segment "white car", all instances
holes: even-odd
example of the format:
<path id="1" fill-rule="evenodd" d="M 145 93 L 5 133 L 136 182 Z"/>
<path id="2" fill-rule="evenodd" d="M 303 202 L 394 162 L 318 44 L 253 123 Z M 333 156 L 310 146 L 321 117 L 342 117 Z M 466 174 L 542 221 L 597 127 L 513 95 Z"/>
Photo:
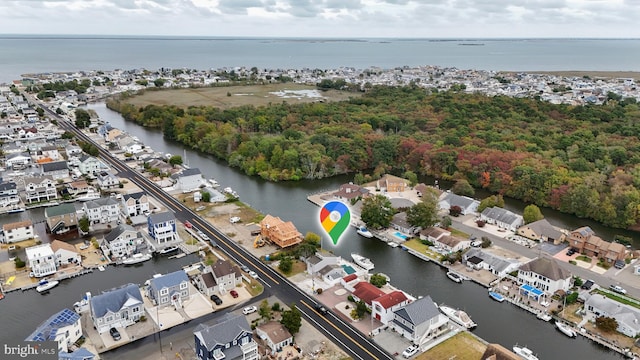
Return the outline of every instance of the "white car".
<path id="1" fill-rule="evenodd" d="M 232 223 L 232 224 L 240 222 L 240 217 L 235 216 L 230 218 L 230 223 Z"/>
<path id="2" fill-rule="evenodd" d="M 258 278 L 258 274 L 257 273 L 253 271 L 249 271 L 248 273 L 251 277 L 255 279 Z"/>
<path id="3" fill-rule="evenodd" d="M 404 358 L 408 358 L 414 355 L 418 352 L 418 347 L 414 345 L 410 346 L 406 349 L 404 351 L 402 354 L 402 355 Z"/>
<path id="4" fill-rule="evenodd" d="M 244 315 L 247 315 L 257 311 L 257 307 L 255 306 L 248 306 L 250 307 L 245 307 L 242 312 L 243 312 Z"/>
<path id="5" fill-rule="evenodd" d="M 610 288 L 611 290 L 621 294 L 625 294 L 628 292 L 625 289 L 617 285 L 611 285 Z"/>

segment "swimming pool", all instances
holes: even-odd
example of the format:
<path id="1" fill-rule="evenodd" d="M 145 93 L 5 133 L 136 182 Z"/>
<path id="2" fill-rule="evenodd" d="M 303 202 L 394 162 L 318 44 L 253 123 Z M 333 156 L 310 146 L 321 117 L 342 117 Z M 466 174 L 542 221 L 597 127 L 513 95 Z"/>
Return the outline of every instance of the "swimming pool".
<path id="1" fill-rule="evenodd" d="M 394 233 L 394 237 L 395 236 L 403 240 L 407 240 L 408 238 L 408 236 L 401 233 L 397 231 L 397 232 Z"/>

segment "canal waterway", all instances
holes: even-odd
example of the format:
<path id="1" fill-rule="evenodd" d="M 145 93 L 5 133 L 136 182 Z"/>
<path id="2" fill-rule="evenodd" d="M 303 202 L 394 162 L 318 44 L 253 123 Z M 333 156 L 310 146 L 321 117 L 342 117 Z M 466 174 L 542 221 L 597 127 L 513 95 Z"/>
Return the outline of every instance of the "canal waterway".
<path id="1" fill-rule="evenodd" d="M 351 227 L 337 248 L 325 240 L 323 246 L 348 259 L 353 251 L 372 259 L 376 266 L 376 271 L 387 274 L 391 279 L 392 284 L 416 296 L 430 295 L 435 301 L 466 310 L 479 327 L 473 332 L 487 341 L 499 343 L 508 348 L 517 343 L 533 349 L 541 359 L 575 358 L 588 360 L 617 359 L 623 357 L 580 337 L 574 341 L 554 330 L 553 325 L 537 320 L 534 316 L 507 303 L 497 303 L 489 299 L 485 288 L 467 281 L 461 285 L 450 281 L 440 267 L 423 261 L 398 248 L 392 248 L 380 241 L 360 238 Z M 34 291 L 9 293 L 0 304 L 0 314 L 4 324 L 12 324 L 0 331 L 0 343 L 10 343 L 22 340 L 49 316 L 65 307 L 70 307 L 88 291 L 97 294 L 104 290 L 129 282 L 142 283 L 156 273 L 167 273 L 195 260 L 194 255 L 179 259 L 170 260 L 163 258 L 147 262 L 133 269 L 122 267 L 110 267 L 104 272 L 96 272 L 80 277 L 64 281 L 48 295 L 40 295 Z M 249 177 L 210 156 L 193 151 L 186 150 L 187 159 L 191 167 L 198 167 L 206 178 L 215 177 L 222 187 L 230 186 L 240 194 L 241 200 L 262 212 L 280 216 L 283 220 L 292 220 L 302 233 L 309 231 L 324 234 L 317 222 L 319 209 L 305 199 L 309 194 L 335 188 L 351 179 L 346 176 L 310 181 L 270 183 L 255 177 Z M 103 120 L 137 137 L 147 145 L 158 151 L 184 156 L 184 149 L 182 145 L 164 140 L 161 132 L 147 129 L 129 122 L 125 122 L 120 115 L 108 109 L 102 104 L 91 104 L 90 108 L 95 109 Z"/>

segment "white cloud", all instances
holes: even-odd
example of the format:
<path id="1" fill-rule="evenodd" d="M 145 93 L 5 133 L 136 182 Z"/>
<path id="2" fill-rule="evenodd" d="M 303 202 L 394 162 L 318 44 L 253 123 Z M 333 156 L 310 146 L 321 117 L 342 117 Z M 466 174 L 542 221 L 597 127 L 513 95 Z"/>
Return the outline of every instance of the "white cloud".
<path id="1" fill-rule="evenodd" d="M 1 0 L 0 5 L 0 33 L 43 34 L 105 34 L 160 35 L 334 37 L 640 37 L 640 27 L 635 25 L 640 15 L 640 0 L 367 0 Z"/>

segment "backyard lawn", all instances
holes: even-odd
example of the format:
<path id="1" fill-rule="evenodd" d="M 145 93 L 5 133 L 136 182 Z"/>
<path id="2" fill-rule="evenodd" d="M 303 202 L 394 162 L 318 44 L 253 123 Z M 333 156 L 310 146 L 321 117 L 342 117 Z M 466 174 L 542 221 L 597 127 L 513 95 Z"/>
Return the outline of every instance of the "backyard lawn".
<path id="1" fill-rule="evenodd" d="M 461 332 L 417 357 L 418 360 L 437 359 L 475 360 L 481 359 L 484 352 L 487 346 L 474 336 L 467 332 Z"/>

